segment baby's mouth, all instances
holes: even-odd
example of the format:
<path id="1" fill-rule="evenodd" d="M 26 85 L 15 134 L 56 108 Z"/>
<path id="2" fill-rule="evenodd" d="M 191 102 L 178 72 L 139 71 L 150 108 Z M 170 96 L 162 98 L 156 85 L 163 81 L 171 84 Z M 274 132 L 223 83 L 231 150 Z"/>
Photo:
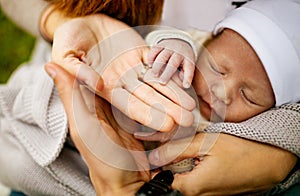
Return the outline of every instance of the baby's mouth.
<path id="1" fill-rule="evenodd" d="M 208 102 L 204 100 L 201 96 L 198 96 L 199 104 L 199 109 L 201 113 L 206 119 L 210 119 L 211 114 L 212 110 L 212 109 Z"/>
<path id="2" fill-rule="evenodd" d="M 207 101 L 200 96 L 198 96 L 201 114 L 206 118 L 213 122 L 220 122 L 225 120 L 221 117 L 224 116 L 224 111 L 226 111 L 221 109 L 219 111 L 218 108 L 222 108 L 222 106 L 218 107 L 218 106 L 216 103 L 215 105 Z"/>

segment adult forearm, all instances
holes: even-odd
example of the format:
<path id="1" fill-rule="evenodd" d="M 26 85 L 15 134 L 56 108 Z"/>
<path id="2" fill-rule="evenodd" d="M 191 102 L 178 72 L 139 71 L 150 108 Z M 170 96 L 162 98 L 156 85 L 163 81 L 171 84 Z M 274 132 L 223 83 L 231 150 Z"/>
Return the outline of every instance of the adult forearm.
<path id="1" fill-rule="evenodd" d="M 272 110 L 270 110 L 261 114 L 241 123 L 219 123 L 212 126 L 208 128 L 208 132 L 221 132 L 230 134 L 256 141 L 273 145 L 281 148 L 286 150 L 284 156 L 288 156 L 292 155 L 299 158 L 300 156 L 300 143 L 299 145 L 300 135 L 299 127 L 300 121 L 300 103 L 296 104 L 288 104 Z M 287 178 L 275 187 L 270 191 L 280 192 L 296 183 L 299 183 L 300 177 L 300 172 L 299 163 L 291 172 L 287 172 L 293 168 L 285 164 L 290 164 L 294 165 L 296 161 L 289 161 L 284 158 L 285 166 L 281 160 L 280 165 L 288 169 L 288 170 L 282 173 L 283 170 L 281 170 L 281 174 Z"/>
<path id="2" fill-rule="evenodd" d="M 38 36 L 39 34 L 39 22 L 40 16 L 44 9 L 49 3 L 48 3 L 43 0 L 0 0 L 0 4 L 2 9 L 11 20 L 12 20 L 19 26 L 26 31 L 32 34 L 33 35 Z"/>

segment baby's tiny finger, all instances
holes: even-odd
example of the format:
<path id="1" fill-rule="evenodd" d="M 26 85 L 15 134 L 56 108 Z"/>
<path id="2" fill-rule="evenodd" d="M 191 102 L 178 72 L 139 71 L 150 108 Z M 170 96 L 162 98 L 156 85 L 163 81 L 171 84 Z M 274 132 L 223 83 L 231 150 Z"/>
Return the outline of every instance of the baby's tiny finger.
<path id="1" fill-rule="evenodd" d="M 191 85 L 193 78 L 195 69 L 195 65 L 191 61 L 185 60 L 184 59 L 183 66 L 183 87 L 185 88 L 189 88 Z"/>
<path id="2" fill-rule="evenodd" d="M 174 80 L 175 85 L 176 84 L 181 88 L 183 88 L 182 84 L 183 82 L 182 81 L 184 80 L 180 79 L 179 73 L 180 75 L 180 72 L 176 72 L 175 75 L 174 73 L 171 79 L 173 82 Z"/>
<path id="3" fill-rule="evenodd" d="M 172 65 L 167 65 L 167 66 L 163 72 L 160 77 L 159 83 L 164 85 L 168 83 L 168 82 L 177 70 L 177 67 L 175 67 Z"/>
<path id="4" fill-rule="evenodd" d="M 153 47 L 152 47 L 150 51 L 148 53 L 147 57 L 147 61 L 146 63 L 150 65 L 152 65 L 152 64 L 155 60 L 157 56 L 164 48 L 155 46 Z"/>
<path id="5" fill-rule="evenodd" d="M 173 53 L 174 52 L 164 49 L 166 50 L 161 51 L 156 58 L 152 66 L 152 73 L 157 76 L 160 74 L 161 70 L 168 62 L 170 58 Z"/>
<path id="6" fill-rule="evenodd" d="M 166 67 L 160 78 L 160 83 L 165 84 L 167 83 L 177 70 L 180 65 L 181 67 L 181 65 L 183 61 L 184 60 L 182 55 L 175 53 L 173 53 L 173 54 L 170 58 Z"/>

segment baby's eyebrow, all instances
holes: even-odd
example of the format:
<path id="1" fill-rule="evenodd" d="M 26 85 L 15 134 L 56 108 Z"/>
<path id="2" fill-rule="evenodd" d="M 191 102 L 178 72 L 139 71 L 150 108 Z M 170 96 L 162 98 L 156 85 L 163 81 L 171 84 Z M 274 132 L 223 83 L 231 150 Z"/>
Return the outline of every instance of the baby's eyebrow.
<path id="1" fill-rule="evenodd" d="M 213 58 L 209 55 L 207 55 L 208 63 L 212 65 L 218 69 L 216 70 L 223 72 L 221 73 L 226 73 L 230 70 L 229 69 L 227 65 L 228 64 L 230 63 L 222 63 L 224 62 L 217 64 Z"/>

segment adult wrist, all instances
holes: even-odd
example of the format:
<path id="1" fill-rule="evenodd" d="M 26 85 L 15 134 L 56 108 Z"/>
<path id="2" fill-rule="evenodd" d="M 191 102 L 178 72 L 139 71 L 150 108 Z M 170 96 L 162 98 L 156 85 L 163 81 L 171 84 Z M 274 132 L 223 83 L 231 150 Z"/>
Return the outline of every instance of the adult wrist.
<path id="1" fill-rule="evenodd" d="M 67 21 L 71 19 L 71 18 L 66 16 L 53 5 L 48 5 L 44 10 L 41 15 L 39 23 L 39 30 L 42 37 L 47 41 L 51 43 L 52 43 L 54 33 L 58 27 Z"/>

